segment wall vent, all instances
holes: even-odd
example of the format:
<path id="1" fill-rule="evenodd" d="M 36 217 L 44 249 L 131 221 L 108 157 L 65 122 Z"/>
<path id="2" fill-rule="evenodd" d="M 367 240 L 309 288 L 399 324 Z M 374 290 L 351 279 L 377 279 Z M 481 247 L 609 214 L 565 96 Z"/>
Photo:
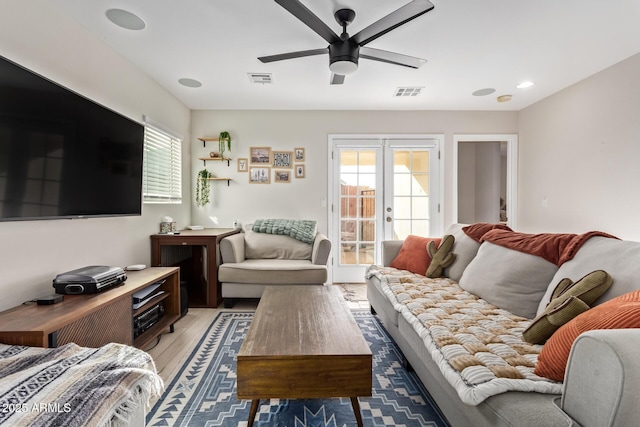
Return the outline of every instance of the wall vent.
<path id="1" fill-rule="evenodd" d="M 249 78 L 252 83 L 267 84 L 272 84 L 273 82 L 272 74 L 268 73 L 248 73 Z"/>
<path id="2" fill-rule="evenodd" d="M 393 96 L 396 97 L 413 97 L 417 96 L 421 94 L 421 90 L 425 87 L 398 87 L 395 92 Z"/>

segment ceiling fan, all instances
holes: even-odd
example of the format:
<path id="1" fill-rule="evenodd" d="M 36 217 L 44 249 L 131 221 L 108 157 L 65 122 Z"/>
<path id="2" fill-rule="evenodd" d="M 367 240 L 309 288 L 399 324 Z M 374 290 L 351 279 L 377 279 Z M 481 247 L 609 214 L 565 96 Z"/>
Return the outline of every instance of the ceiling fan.
<path id="1" fill-rule="evenodd" d="M 365 45 L 394 29 L 420 16 L 433 9 L 434 5 L 429 0 L 414 0 L 351 36 L 347 32 L 347 26 L 355 19 L 355 13 L 352 9 L 344 8 L 337 10 L 333 15 L 342 28 L 342 34 L 338 35 L 298 0 L 274 0 L 280 5 L 309 27 L 329 43 L 328 47 L 324 48 L 292 52 L 275 55 L 259 57 L 260 62 L 266 63 L 283 60 L 324 54 L 329 53 L 329 68 L 332 73 L 330 84 L 343 84 L 346 75 L 357 71 L 359 58 L 363 58 L 418 69 L 426 60 L 397 53 L 366 47 Z"/>

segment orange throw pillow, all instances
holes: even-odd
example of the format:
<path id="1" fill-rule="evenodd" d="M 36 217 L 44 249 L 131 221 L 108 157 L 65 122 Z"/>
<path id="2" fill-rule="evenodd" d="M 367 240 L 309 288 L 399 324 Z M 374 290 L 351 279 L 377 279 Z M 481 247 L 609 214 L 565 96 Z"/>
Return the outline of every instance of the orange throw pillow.
<path id="1" fill-rule="evenodd" d="M 406 270 L 416 274 L 425 275 L 428 268 L 431 262 L 431 259 L 427 251 L 427 243 L 434 240 L 436 247 L 440 245 L 442 238 L 429 238 L 411 235 L 409 235 L 404 241 L 402 246 L 396 258 L 391 262 L 390 266 L 397 269 Z"/>
<path id="2" fill-rule="evenodd" d="M 539 355 L 534 374 L 558 381 L 563 381 L 570 350 L 573 343 L 580 334 L 588 330 L 636 328 L 640 328 L 640 290 L 636 290 L 607 301 L 579 315 L 558 329 L 545 344 Z"/>

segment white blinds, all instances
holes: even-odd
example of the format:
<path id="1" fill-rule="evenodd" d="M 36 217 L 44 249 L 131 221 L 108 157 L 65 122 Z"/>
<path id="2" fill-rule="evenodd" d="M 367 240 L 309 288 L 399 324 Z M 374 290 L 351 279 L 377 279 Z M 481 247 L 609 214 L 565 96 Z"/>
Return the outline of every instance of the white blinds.
<path id="1" fill-rule="evenodd" d="M 145 125 L 144 159 L 143 176 L 143 194 L 145 203 L 182 203 L 181 170 L 181 138 L 172 135 L 147 121 Z"/>

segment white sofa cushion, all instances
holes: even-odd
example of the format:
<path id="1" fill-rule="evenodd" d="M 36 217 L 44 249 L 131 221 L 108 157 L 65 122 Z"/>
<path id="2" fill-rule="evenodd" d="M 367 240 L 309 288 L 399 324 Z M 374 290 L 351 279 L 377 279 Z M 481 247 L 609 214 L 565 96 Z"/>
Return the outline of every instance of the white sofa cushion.
<path id="1" fill-rule="evenodd" d="M 252 259 L 239 263 L 224 263 L 220 265 L 218 272 L 218 280 L 222 282 L 265 284 L 305 284 L 309 283 L 322 284 L 327 281 L 327 270 L 326 266 L 313 264 L 308 260 Z"/>
<path id="2" fill-rule="evenodd" d="M 466 224 L 457 224 L 453 223 L 447 230 L 444 235 L 450 234 L 454 237 L 455 241 L 453 246 L 451 252 L 456 254 L 456 258 L 452 265 L 444 270 L 444 276 L 459 282 L 466 268 L 476 255 L 480 246 L 480 244 L 466 234 L 462 229 Z"/>
<path id="3" fill-rule="evenodd" d="M 251 228 L 251 224 L 245 228 L 245 259 L 279 259 L 302 260 L 310 260 L 312 252 L 312 245 L 308 244 L 285 235 L 279 235 L 255 232 Z"/>
<path id="4" fill-rule="evenodd" d="M 500 308 L 519 316 L 531 319 L 535 318 L 540 301 L 545 293 L 551 280 L 558 269 L 556 265 L 540 257 L 510 249 L 486 241 L 481 244 L 477 254 L 465 269 L 459 282 L 460 286 L 465 290 L 479 297 Z"/>
<path id="5" fill-rule="evenodd" d="M 566 278 L 576 281 L 590 272 L 599 269 L 603 270 L 610 274 L 613 280 L 612 286 L 593 304 L 597 305 L 616 297 L 638 289 L 638 280 L 640 280 L 640 264 L 636 261 L 640 259 L 640 242 L 627 241 L 598 236 L 589 239 L 583 244 L 572 260 L 565 262 L 558 270 L 552 279 L 546 292 L 541 300 L 537 312 L 541 313 L 549 302 L 554 288 L 561 279 Z"/>

